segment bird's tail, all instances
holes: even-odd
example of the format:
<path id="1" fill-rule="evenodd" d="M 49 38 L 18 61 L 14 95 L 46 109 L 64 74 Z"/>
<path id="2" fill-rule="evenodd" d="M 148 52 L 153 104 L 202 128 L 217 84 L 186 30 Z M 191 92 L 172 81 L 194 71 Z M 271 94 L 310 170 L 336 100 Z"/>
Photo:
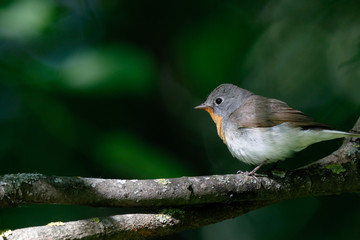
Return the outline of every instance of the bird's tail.
<path id="1" fill-rule="evenodd" d="M 354 133 L 346 132 L 335 130 L 324 130 L 322 131 L 330 134 L 334 134 L 339 136 L 339 138 L 342 137 L 353 137 L 360 138 L 360 133 Z"/>

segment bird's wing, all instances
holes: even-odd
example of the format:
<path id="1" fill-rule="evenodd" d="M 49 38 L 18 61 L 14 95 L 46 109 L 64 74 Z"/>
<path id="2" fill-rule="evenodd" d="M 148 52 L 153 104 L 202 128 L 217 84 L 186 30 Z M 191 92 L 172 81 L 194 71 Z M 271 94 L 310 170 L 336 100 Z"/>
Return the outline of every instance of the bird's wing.
<path id="1" fill-rule="evenodd" d="M 296 127 L 307 128 L 311 128 L 330 129 L 330 127 L 324 124 L 313 121 L 311 118 L 303 114 L 303 112 L 294 109 L 288 106 L 285 102 L 275 99 L 268 98 L 256 95 L 252 95 L 244 101 L 242 105 L 235 111 L 229 116 L 231 122 L 235 122 L 239 128 L 248 127 L 270 127 L 278 125 L 283 123 L 287 123 L 292 126 Z"/>

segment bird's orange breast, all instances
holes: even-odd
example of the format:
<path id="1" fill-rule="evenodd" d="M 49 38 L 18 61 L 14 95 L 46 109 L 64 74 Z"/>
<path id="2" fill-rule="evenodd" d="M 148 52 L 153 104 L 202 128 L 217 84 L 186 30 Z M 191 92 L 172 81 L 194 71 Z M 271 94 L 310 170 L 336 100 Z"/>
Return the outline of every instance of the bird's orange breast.
<path id="1" fill-rule="evenodd" d="M 208 107 L 209 108 L 205 108 L 205 109 L 210 115 L 215 123 L 217 128 L 217 132 L 219 136 L 223 141 L 226 145 L 226 141 L 225 134 L 222 127 L 222 123 L 223 117 L 219 116 L 215 114 L 212 108 Z"/>

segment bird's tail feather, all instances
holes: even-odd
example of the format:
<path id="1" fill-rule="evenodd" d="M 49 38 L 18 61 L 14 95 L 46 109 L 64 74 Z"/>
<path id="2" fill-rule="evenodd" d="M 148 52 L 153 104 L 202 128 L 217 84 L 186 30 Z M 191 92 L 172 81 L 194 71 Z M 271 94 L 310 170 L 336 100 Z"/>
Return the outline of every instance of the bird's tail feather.
<path id="1" fill-rule="evenodd" d="M 360 133 L 354 133 L 346 132 L 335 130 L 323 130 L 323 132 L 326 132 L 332 134 L 338 134 L 343 136 L 344 137 L 355 137 L 360 138 Z"/>

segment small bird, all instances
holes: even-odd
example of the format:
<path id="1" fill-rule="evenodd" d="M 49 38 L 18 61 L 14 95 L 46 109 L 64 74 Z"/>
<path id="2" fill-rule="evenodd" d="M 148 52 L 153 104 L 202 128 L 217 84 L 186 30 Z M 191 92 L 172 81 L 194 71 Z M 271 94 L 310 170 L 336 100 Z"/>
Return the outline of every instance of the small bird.
<path id="1" fill-rule="evenodd" d="M 211 116 L 216 125 L 218 135 L 226 145 L 234 157 L 247 164 L 258 165 L 247 175 L 254 175 L 259 168 L 265 164 L 272 163 L 288 158 L 295 152 L 301 151 L 310 145 L 318 142 L 345 137 L 360 137 L 360 134 L 346 132 L 334 130 L 324 124 L 316 122 L 302 112 L 292 108 L 282 101 L 257 95 L 247 90 L 231 84 L 221 84 L 211 92 L 206 101 L 200 105 L 195 107 L 195 109 L 205 109 Z"/>

